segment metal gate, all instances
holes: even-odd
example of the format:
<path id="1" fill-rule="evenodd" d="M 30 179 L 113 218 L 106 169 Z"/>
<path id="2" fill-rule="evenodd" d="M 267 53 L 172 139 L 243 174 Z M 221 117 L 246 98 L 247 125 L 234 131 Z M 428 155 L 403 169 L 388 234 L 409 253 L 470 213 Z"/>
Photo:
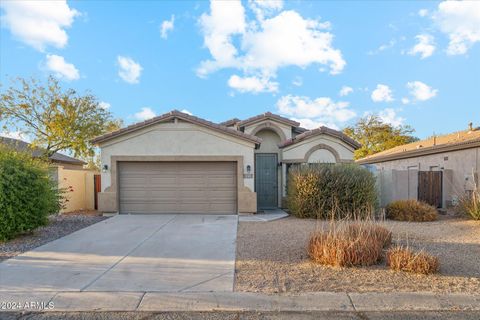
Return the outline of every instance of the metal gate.
<path id="1" fill-rule="evenodd" d="M 437 208 L 442 208 L 442 187 L 443 171 L 418 171 L 418 200 L 425 202 Z"/>
<path id="2" fill-rule="evenodd" d="M 270 154 L 257 153 L 255 156 L 255 190 L 257 194 L 257 205 L 259 209 L 267 209 L 276 208 L 278 205 L 277 199 L 278 191 L 277 180 L 278 182 L 277 169 L 277 154 Z"/>

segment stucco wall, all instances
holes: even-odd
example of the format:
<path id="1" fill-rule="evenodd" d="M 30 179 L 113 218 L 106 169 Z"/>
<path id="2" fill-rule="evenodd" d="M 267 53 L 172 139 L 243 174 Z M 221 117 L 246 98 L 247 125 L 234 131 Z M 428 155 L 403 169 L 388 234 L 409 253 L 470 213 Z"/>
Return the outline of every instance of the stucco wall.
<path id="1" fill-rule="evenodd" d="M 266 119 L 261 121 L 245 126 L 244 131 L 246 133 L 252 134 L 252 133 L 256 135 L 257 134 L 255 133 L 264 128 L 273 127 L 276 129 L 280 130 L 283 134 L 284 137 L 281 135 L 281 138 L 290 139 L 292 138 L 292 127 L 276 121 Z"/>
<path id="2" fill-rule="evenodd" d="M 72 212 L 84 210 L 94 210 L 94 171 L 86 170 L 76 170 L 66 169 L 60 166 L 61 167 L 57 167 L 58 187 L 66 190 L 65 197 L 67 201 L 65 203 L 65 208 L 60 211 L 63 212 Z"/>
<path id="3" fill-rule="evenodd" d="M 254 143 L 231 137 L 225 135 L 190 123 L 180 121 L 177 123 L 163 123 L 128 134 L 109 141 L 101 145 L 101 155 L 102 165 L 106 164 L 111 167 L 110 160 L 111 156 L 146 156 L 155 155 L 174 156 L 178 155 L 185 156 L 198 156 L 202 155 L 211 156 L 220 156 L 224 155 L 233 156 L 243 156 L 244 171 L 248 164 L 254 169 Z M 106 172 L 102 172 L 102 191 L 109 187 L 111 182 L 110 170 Z M 244 179 L 244 185 L 253 191 L 254 187 L 254 178 Z"/>
<path id="4" fill-rule="evenodd" d="M 343 162 L 353 161 L 353 148 L 352 148 L 340 140 L 324 135 L 318 135 L 320 136 L 313 137 L 287 147 L 283 148 L 283 160 L 290 162 L 304 160 L 307 153 L 313 148 L 321 144 L 325 145 L 333 149 L 337 152 L 340 159 Z M 332 152 L 325 153 L 319 152 L 308 162 L 330 162 Z M 310 158 L 306 160 L 310 160 Z"/>
<path id="5" fill-rule="evenodd" d="M 100 145 L 102 166 L 107 164 L 109 169 L 102 173 L 102 191 L 99 195 L 99 205 L 100 211 L 109 212 L 116 212 L 118 203 L 116 186 L 112 179 L 112 172 L 116 180 L 116 159 L 138 159 L 129 161 L 141 161 L 142 157 L 146 159 L 158 159 L 149 161 L 164 161 L 168 158 L 173 160 L 167 161 L 233 161 L 237 162 L 238 190 L 238 212 L 254 212 L 256 208 L 256 196 L 254 192 L 254 176 L 244 176 L 247 166 L 251 167 L 254 173 L 254 153 L 255 143 L 228 135 L 191 123 L 178 120 L 172 122 L 157 124 L 150 127 L 141 129 L 134 132 L 117 137 Z"/>
<path id="6" fill-rule="evenodd" d="M 396 160 L 373 164 L 377 171 L 379 176 L 383 176 L 387 177 L 391 175 L 389 172 L 397 172 L 402 171 L 408 173 L 408 171 L 416 173 L 419 171 L 440 170 L 444 171 L 444 182 L 443 187 L 444 199 L 444 203 L 454 201 L 459 196 L 464 194 L 466 190 L 472 190 L 473 186 L 472 173 L 480 173 L 480 148 L 468 149 L 405 159 Z M 393 180 L 390 184 L 385 182 L 383 188 L 389 188 L 392 190 L 384 191 L 387 194 L 392 194 L 391 197 L 397 199 L 402 195 L 408 192 L 408 184 L 402 183 L 397 183 Z M 415 182 L 414 185 L 410 185 L 410 189 L 416 190 L 419 182 Z M 395 192 L 396 184 L 404 186 Z"/>

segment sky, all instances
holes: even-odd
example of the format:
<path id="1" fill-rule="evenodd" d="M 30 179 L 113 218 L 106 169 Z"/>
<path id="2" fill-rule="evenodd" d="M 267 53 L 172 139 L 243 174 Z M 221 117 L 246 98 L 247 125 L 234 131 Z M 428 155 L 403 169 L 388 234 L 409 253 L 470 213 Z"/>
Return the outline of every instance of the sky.
<path id="1" fill-rule="evenodd" d="M 393 125 L 408 124 L 416 130 L 415 135 L 420 138 L 467 129 L 469 121 L 480 127 L 480 1 L 194 1 L 1 1 L 0 57 L 0 80 L 2 89 L 10 85 L 11 77 L 33 77 L 45 79 L 51 74 L 61 80 L 61 86 L 95 94 L 103 106 L 128 125 L 176 109 L 218 123 L 234 117 L 242 119 L 269 111 L 296 120 L 309 129 L 324 125 L 338 130 L 353 124 L 361 117 L 374 113 Z"/>

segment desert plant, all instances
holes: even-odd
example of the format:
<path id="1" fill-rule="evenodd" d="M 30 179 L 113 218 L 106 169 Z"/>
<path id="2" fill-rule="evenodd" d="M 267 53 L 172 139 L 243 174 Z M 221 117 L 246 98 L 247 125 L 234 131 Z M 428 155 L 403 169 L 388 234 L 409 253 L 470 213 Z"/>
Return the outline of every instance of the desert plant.
<path id="1" fill-rule="evenodd" d="M 28 154 L 12 150 L 0 145 L 0 241 L 11 239 L 18 234 L 30 231 L 39 226 L 45 225 L 48 221 L 48 214 L 57 213 L 61 205 L 61 196 L 55 185 L 48 176 L 48 165 L 44 162 L 38 159 L 34 159 Z"/>
<path id="2" fill-rule="evenodd" d="M 395 246 L 387 251 L 386 257 L 387 265 L 390 269 L 398 271 L 403 271 L 424 274 L 432 274 L 437 272 L 439 268 L 439 263 L 438 258 L 431 255 L 423 251 L 415 252 L 407 248 L 400 246 Z"/>
<path id="3" fill-rule="evenodd" d="M 460 197 L 457 206 L 457 210 L 461 213 L 469 216 L 476 220 L 480 220 L 480 187 L 478 184 L 478 173 L 472 173 L 473 188 L 474 189 Z"/>
<path id="4" fill-rule="evenodd" d="M 475 220 L 480 220 L 480 190 L 475 190 L 459 198 L 457 209 L 460 213 L 467 215 L 468 215 Z"/>
<path id="5" fill-rule="evenodd" d="M 367 266 L 375 264 L 381 260 L 383 248 L 389 245 L 391 241 L 391 232 L 384 227 L 373 221 L 369 221 L 340 223 L 332 221 L 328 231 L 314 233 L 310 238 L 307 249 L 310 257 L 314 262 L 321 264 L 341 267 L 360 266 Z"/>
<path id="6" fill-rule="evenodd" d="M 403 221 L 414 221 L 418 222 L 433 221 L 437 219 L 438 215 L 437 209 L 430 205 L 426 203 L 415 200 L 400 200 L 389 203 L 385 208 L 386 216 L 389 219 Z"/>
<path id="7" fill-rule="evenodd" d="M 292 214 L 301 218 L 315 218 L 319 219 L 332 218 L 338 219 L 349 218 L 365 218 L 372 215 L 377 204 L 377 196 L 374 176 L 366 169 L 357 165 L 351 164 L 318 164 L 301 165 L 293 167 L 289 170 L 287 206 Z"/>

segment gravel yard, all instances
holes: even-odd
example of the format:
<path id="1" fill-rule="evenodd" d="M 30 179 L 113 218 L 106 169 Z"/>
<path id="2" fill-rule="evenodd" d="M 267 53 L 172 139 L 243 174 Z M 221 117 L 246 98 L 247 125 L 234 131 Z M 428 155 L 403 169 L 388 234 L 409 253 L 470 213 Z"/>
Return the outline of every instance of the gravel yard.
<path id="1" fill-rule="evenodd" d="M 384 262 L 377 266 L 360 268 L 337 268 L 317 265 L 309 261 L 306 250 L 306 243 L 311 232 L 328 227 L 328 222 L 290 217 L 285 219 L 269 222 L 241 222 L 238 229 L 235 291 L 263 292 L 267 293 L 313 291 L 364 292 L 414 291 L 480 293 L 480 222 L 465 219 L 443 218 L 439 221 L 418 223 L 386 221 L 385 225 L 393 231 L 394 242 L 406 244 L 413 248 L 422 248 L 438 257 L 440 261 L 440 274 L 425 276 L 387 270 Z"/>
<path id="2" fill-rule="evenodd" d="M 50 223 L 46 226 L 38 228 L 30 234 L 23 235 L 6 242 L 0 242 L 0 262 L 37 247 L 91 225 L 108 218 L 91 213 L 79 214 L 70 214 L 49 217 Z"/>

